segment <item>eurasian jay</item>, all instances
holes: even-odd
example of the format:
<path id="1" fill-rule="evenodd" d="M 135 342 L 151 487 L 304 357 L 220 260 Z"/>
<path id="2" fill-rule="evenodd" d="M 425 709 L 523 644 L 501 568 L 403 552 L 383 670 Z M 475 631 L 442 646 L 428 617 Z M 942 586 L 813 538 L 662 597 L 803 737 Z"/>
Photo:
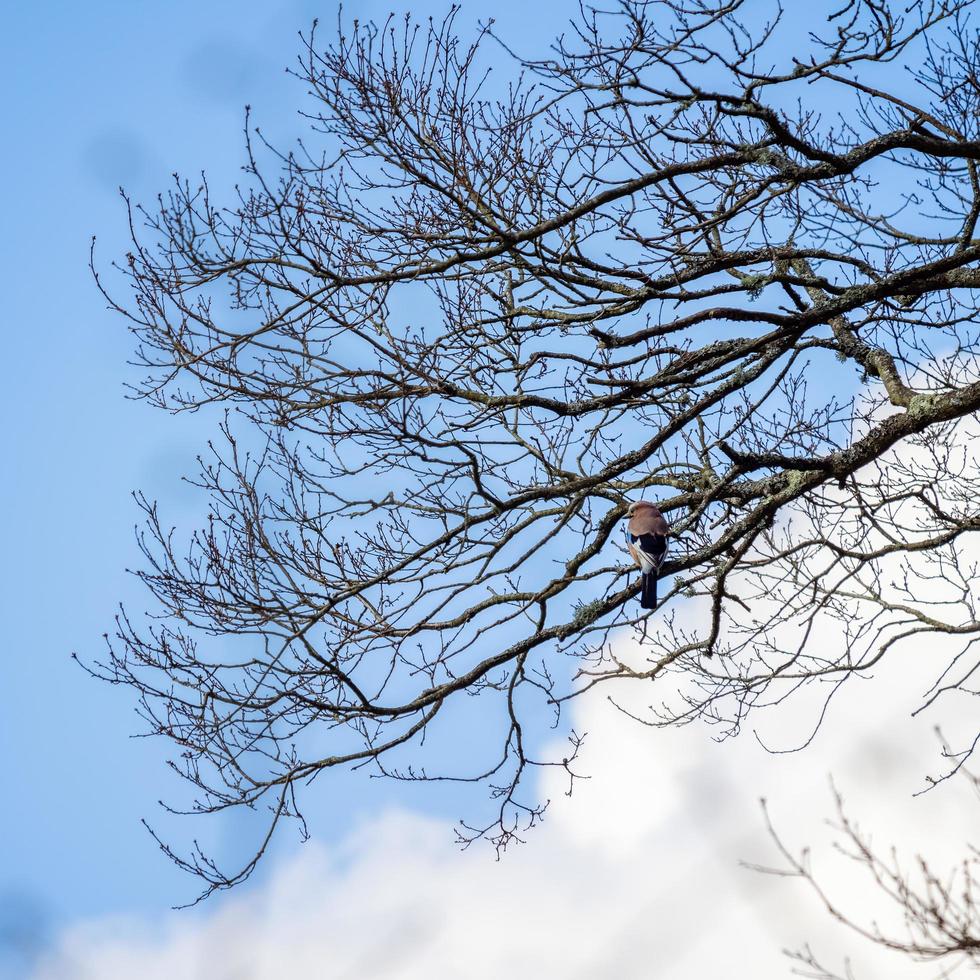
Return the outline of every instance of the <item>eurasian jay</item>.
<path id="1" fill-rule="evenodd" d="M 641 500 L 630 504 L 628 511 L 627 544 L 629 552 L 641 570 L 642 576 L 641 606 L 645 609 L 654 609 L 657 605 L 657 589 L 658 573 L 666 557 L 669 526 L 657 506 L 649 502 Z"/>

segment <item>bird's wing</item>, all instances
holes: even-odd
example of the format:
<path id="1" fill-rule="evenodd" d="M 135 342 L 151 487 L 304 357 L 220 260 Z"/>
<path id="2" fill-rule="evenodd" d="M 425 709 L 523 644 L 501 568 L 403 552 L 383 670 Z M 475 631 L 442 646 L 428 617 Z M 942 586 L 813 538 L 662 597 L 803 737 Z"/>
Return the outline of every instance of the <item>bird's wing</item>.
<path id="1" fill-rule="evenodd" d="M 665 539 L 658 539 L 664 544 L 658 544 L 652 535 L 635 536 L 631 534 L 630 541 L 630 552 L 636 562 L 644 573 L 648 573 L 659 568 L 663 560 L 662 555 L 665 551 Z"/>
<path id="2" fill-rule="evenodd" d="M 659 534 L 646 533 L 633 537 L 634 547 L 639 554 L 643 565 L 651 568 L 643 567 L 645 571 L 654 568 L 659 569 L 663 563 L 667 552 L 667 537 Z"/>

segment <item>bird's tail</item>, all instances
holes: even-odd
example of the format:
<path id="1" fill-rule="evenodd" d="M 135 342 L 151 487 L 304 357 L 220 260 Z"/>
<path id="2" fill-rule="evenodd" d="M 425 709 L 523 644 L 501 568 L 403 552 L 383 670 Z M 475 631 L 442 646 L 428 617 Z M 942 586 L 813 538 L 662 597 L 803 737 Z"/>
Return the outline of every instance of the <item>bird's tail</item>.
<path id="1" fill-rule="evenodd" d="M 652 571 L 647 573 L 643 573 L 641 577 L 641 593 L 640 598 L 642 608 L 651 610 L 656 608 L 658 601 L 658 594 L 657 587 L 658 577 L 656 571 Z"/>

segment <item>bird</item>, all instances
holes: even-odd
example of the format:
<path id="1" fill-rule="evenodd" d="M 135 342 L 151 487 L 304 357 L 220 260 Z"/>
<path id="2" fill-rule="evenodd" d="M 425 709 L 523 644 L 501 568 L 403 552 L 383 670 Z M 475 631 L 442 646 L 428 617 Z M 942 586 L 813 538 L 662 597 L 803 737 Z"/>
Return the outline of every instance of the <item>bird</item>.
<path id="1" fill-rule="evenodd" d="M 655 609 L 657 605 L 657 588 L 658 574 L 667 554 L 669 526 L 656 504 L 641 500 L 630 504 L 627 514 L 627 548 L 641 570 L 642 586 L 640 596 L 641 606 L 645 609 Z"/>

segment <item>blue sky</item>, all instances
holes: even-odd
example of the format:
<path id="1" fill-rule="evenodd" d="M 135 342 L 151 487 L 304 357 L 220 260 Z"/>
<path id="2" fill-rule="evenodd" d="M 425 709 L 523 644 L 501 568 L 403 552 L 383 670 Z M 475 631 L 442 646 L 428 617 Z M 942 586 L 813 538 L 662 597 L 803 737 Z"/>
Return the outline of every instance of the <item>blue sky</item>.
<path id="1" fill-rule="evenodd" d="M 0 495 L 0 600 L 5 628 L 0 660 L 0 756 L 5 777 L 0 819 L 0 976 L 20 961 L 2 948 L 37 945 L 74 920 L 123 912 L 150 915 L 191 896 L 193 885 L 158 852 L 138 821 L 157 814 L 156 802 L 172 785 L 163 766 L 163 746 L 129 737 L 140 728 L 129 694 L 90 680 L 70 658 L 71 651 L 96 654 L 119 601 L 144 609 L 143 592 L 124 569 L 140 562 L 132 530 L 140 515 L 129 494 L 137 488 L 160 500 L 169 521 L 195 523 L 204 501 L 181 481 L 211 431 L 207 417 L 170 417 L 124 397 L 132 341 L 121 320 L 106 311 L 86 266 L 93 233 L 101 266 L 125 249 L 125 214 L 116 190 L 121 183 L 138 200 L 164 189 L 173 170 L 192 175 L 204 169 L 220 183 L 234 180 L 242 159 L 243 105 L 251 103 L 255 119 L 272 138 L 299 135 L 302 86 L 283 72 L 298 52 L 297 32 L 335 15 L 335 4 L 300 0 L 265 2 L 49 2 L 8 5 L 0 34 L 0 64 L 6 140 L 0 168 L 4 197 L 0 243 L 5 294 L 0 313 L 7 367 L 2 392 L 5 443 Z M 318 840 L 329 844 L 393 801 L 447 822 L 461 814 L 452 788 L 398 786 L 334 775 L 319 788 L 309 815 Z M 505 33 L 529 46 L 553 34 L 572 6 L 558 2 L 507 3 L 469 5 L 464 13 L 472 18 L 492 9 Z M 220 856 L 251 830 L 247 818 L 233 817 L 200 828 Z M 389 4 L 350 3 L 348 16 L 384 16 Z M 446 4 L 416 4 L 415 14 L 442 14 Z M 295 837 L 287 834 L 279 843 L 280 858 L 296 849 Z"/>
<path id="2" fill-rule="evenodd" d="M 243 106 L 250 102 L 256 122 L 274 138 L 301 134 L 302 85 L 283 71 L 298 54 L 297 32 L 308 28 L 314 15 L 332 21 L 335 4 L 293 0 L 262 3 L 54 3 L 10 5 L 5 12 L 0 54 L 7 150 L 0 159 L 5 197 L 0 241 L 6 293 L 1 313 L 8 368 L 2 392 L 6 445 L 0 516 L 4 649 L 0 664 L 0 747 L 7 784 L 0 816 L 0 933 L 20 942 L 26 908 L 51 930 L 78 916 L 164 907 L 187 897 L 190 883 L 159 854 L 140 825 L 169 787 L 161 745 L 128 737 L 140 729 L 130 696 L 89 679 L 70 658 L 70 653 L 96 654 L 119 601 L 144 609 L 143 592 L 124 569 L 140 564 L 132 530 L 139 516 L 129 494 L 137 488 L 158 499 L 170 522 L 193 524 L 204 502 L 179 476 L 192 470 L 211 428 L 206 417 L 170 417 L 125 398 L 131 340 L 122 321 L 106 311 L 86 268 L 90 238 L 97 235 L 97 262 L 103 267 L 127 247 L 120 184 L 136 199 L 150 199 L 178 171 L 192 176 L 204 169 L 219 187 L 236 179 L 241 162 Z M 335 780 L 322 793 L 317 832 L 339 835 L 365 812 L 400 792 L 428 811 L 457 816 L 452 790 L 418 793 L 358 778 Z M 520 17 L 520 37 L 551 36 L 561 4 L 511 5 L 492 6 L 504 26 Z M 221 853 L 221 838 L 248 830 L 235 818 L 199 829 Z M 383 17 L 389 5 L 351 3 L 347 15 Z M 445 4 L 415 5 L 415 14 L 442 14 Z M 481 17 L 481 5 L 471 5 L 469 17 Z"/>

